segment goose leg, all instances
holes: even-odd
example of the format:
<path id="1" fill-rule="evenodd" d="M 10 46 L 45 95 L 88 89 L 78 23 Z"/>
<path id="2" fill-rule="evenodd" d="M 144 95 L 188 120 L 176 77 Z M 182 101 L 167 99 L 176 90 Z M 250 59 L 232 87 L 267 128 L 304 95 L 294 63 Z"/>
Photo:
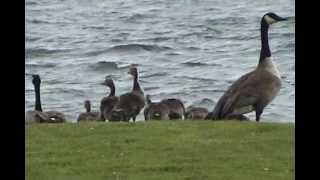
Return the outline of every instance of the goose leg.
<path id="1" fill-rule="evenodd" d="M 256 122 L 259 122 L 260 121 L 260 117 L 263 112 L 263 109 L 261 108 L 257 108 L 256 111 Z"/>

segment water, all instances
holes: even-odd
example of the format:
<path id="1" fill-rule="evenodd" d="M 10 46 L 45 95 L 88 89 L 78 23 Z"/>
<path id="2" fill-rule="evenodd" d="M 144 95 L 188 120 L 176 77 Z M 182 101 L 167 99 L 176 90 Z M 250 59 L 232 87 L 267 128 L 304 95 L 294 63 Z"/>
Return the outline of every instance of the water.
<path id="1" fill-rule="evenodd" d="M 262 15 L 271 11 L 283 17 L 294 17 L 294 5 L 294 0 L 271 0 L 261 1 L 249 0 L 233 1 L 211 0 L 184 0 L 176 1 L 168 0 L 162 1 L 143 0 L 26 0 L 26 47 L 25 104 L 26 110 L 34 109 L 34 93 L 31 81 L 31 74 L 37 73 L 42 77 L 41 92 L 43 110 L 56 110 L 64 112 L 71 121 L 75 121 L 79 113 L 84 111 L 83 103 L 87 98 L 92 101 L 92 110 L 97 110 L 101 99 L 110 91 L 100 84 L 106 75 L 111 75 L 115 82 L 117 96 L 130 91 L 132 87 L 132 79 L 127 72 L 130 64 L 138 64 L 140 75 L 140 82 L 146 94 L 150 94 L 154 102 L 163 98 L 179 98 L 183 100 L 186 106 L 195 105 L 206 107 L 211 111 L 219 98 L 231 83 L 243 74 L 253 70 L 257 64 L 260 50 L 260 20 Z M 294 18 L 289 21 L 273 24 L 269 31 L 270 46 L 273 58 L 281 73 L 283 85 L 278 96 L 265 110 L 261 121 L 294 122 L 295 115 L 295 35 Z M 254 119 L 254 112 L 248 115 Z M 137 119 L 143 119 L 141 114 Z"/>

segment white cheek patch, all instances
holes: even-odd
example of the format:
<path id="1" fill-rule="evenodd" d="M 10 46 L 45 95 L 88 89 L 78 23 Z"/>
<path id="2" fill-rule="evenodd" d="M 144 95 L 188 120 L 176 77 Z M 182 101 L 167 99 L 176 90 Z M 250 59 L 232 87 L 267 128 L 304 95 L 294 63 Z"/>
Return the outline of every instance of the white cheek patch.
<path id="1" fill-rule="evenodd" d="M 272 24 L 276 22 L 276 20 L 267 15 L 264 17 L 265 20 L 268 24 Z"/>

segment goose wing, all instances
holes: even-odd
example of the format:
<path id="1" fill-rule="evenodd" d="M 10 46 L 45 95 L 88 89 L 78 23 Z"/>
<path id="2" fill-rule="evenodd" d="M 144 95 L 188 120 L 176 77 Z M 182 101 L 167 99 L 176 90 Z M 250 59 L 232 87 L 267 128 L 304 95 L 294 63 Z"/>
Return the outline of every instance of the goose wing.
<path id="1" fill-rule="evenodd" d="M 55 123 L 54 122 L 58 123 L 61 122 L 65 122 L 66 120 L 65 115 L 63 113 L 56 111 L 46 111 L 48 112 L 44 112 L 49 116 L 50 122 L 51 122 Z"/>
<path id="2" fill-rule="evenodd" d="M 119 101 L 119 97 L 115 96 L 109 96 L 111 97 L 106 97 L 101 100 L 100 111 L 101 112 L 110 112 L 115 106 Z"/>
<path id="3" fill-rule="evenodd" d="M 256 71 L 252 71 L 242 76 L 232 84 L 229 88 L 219 100 L 213 112 L 213 118 L 222 118 L 229 113 L 231 113 L 235 108 L 244 107 L 254 104 L 257 99 L 257 95 L 254 92 L 255 87 L 251 85 L 255 84 L 256 83 L 251 80 L 255 80 L 252 75 Z M 251 111 L 251 109 L 245 109 L 245 107 L 243 111 Z"/>
<path id="4" fill-rule="evenodd" d="M 48 115 L 46 113 L 38 111 L 33 111 L 33 110 L 31 111 L 27 111 L 26 116 L 26 123 L 32 123 L 36 122 L 38 123 L 48 121 L 50 119 Z"/>

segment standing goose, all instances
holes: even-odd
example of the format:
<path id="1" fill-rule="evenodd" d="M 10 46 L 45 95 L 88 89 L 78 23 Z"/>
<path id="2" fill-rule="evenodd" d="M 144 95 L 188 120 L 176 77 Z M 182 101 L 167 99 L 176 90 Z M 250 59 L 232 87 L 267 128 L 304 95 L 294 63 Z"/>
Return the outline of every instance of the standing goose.
<path id="1" fill-rule="evenodd" d="M 119 97 L 115 96 L 115 86 L 113 80 L 110 78 L 106 77 L 104 82 L 102 83 L 101 84 L 106 86 L 110 88 L 110 94 L 106 97 L 103 98 L 100 103 L 100 119 L 104 121 L 104 120 L 108 119 L 109 121 L 111 113 L 112 110 L 118 102 L 119 101 Z"/>
<path id="2" fill-rule="evenodd" d="M 246 119 L 243 114 L 255 111 L 256 115 L 256 121 L 259 122 L 261 114 L 262 114 L 264 109 L 275 97 L 278 93 L 281 87 L 281 81 L 279 72 L 277 68 L 274 64 L 271 59 L 271 52 L 269 47 L 268 36 L 268 31 L 269 25 L 277 22 L 286 20 L 286 18 L 279 17 L 279 16 L 273 13 L 267 13 L 262 17 L 261 22 L 261 46 L 260 57 L 259 62 L 256 69 L 242 76 L 229 87 L 229 88 L 219 100 L 212 113 L 210 113 L 210 119 L 231 119 L 233 118 Z"/>
<path id="3" fill-rule="evenodd" d="M 59 123 L 66 122 L 66 120 L 64 114 L 60 112 L 54 111 L 50 111 L 44 112 L 42 111 L 40 95 L 40 88 L 41 80 L 39 75 L 32 75 L 32 82 L 34 86 L 35 92 L 35 110 L 33 111 L 28 111 L 26 115 L 26 119 L 27 123 L 31 122 L 44 123 Z"/>
<path id="4" fill-rule="evenodd" d="M 144 106 L 145 105 L 145 101 L 144 94 L 139 84 L 138 79 L 138 71 L 136 67 L 130 67 L 129 72 L 127 72 L 133 76 L 133 88 L 131 92 L 124 94 L 119 97 L 119 101 L 112 111 L 111 114 L 110 121 L 128 121 L 132 118 L 134 123 L 136 118 L 136 117 Z"/>
<path id="5" fill-rule="evenodd" d="M 158 102 L 152 102 L 150 98 L 150 95 L 146 95 L 147 105 L 147 106 L 144 110 L 144 116 L 146 121 L 149 120 L 169 120 L 169 115 L 170 111 L 168 107 L 164 103 Z"/>
<path id="6" fill-rule="evenodd" d="M 181 100 L 173 98 L 168 98 L 170 99 L 164 99 L 160 101 L 160 103 L 165 104 L 169 109 L 169 117 L 171 120 L 176 119 L 183 119 L 185 113 L 185 109 L 184 105 Z"/>
<path id="7" fill-rule="evenodd" d="M 85 121 L 94 121 L 99 119 L 99 112 L 91 112 L 91 104 L 90 100 L 86 100 L 84 103 L 84 106 L 86 110 L 86 112 L 80 113 L 77 119 L 78 122 Z"/>

